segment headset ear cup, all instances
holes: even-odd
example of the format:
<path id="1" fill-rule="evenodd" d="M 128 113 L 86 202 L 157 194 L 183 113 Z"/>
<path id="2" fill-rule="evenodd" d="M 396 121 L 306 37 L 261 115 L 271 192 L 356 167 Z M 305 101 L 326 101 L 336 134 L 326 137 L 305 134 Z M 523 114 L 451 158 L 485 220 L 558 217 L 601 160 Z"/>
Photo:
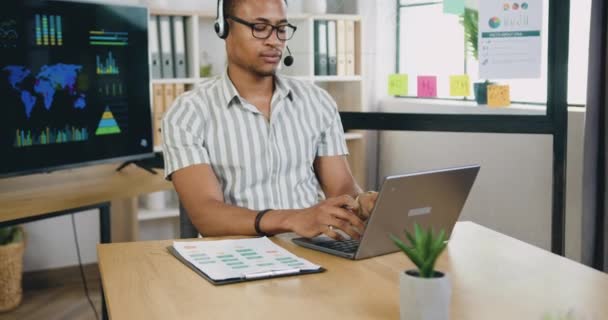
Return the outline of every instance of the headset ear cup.
<path id="1" fill-rule="evenodd" d="M 214 28 L 216 33 L 218 37 L 222 39 L 226 39 L 228 35 L 228 24 L 226 18 L 224 14 L 224 4 L 223 0 L 218 0 L 217 13 L 217 19 L 214 25 Z"/>
<path id="2" fill-rule="evenodd" d="M 229 31 L 229 24 L 227 20 L 224 20 L 224 31 L 222 37 L 220 38 L 225 39 L 228 37 L 230 29 Z"/>
<path id="3" fill-rule="evenodd" d="M 220 26 L 219 22 L 215 22 L 214 27 L 214 29 L 217 35 L 221 37 L 220 30 Z"/>
<path id="4" fill-rule="evenodd" d="M 219 21 L 216 21 L 215 25 L 214 23 L 214 29 L 219 38 L 224 39 L 226 39 L 228 35 L 229 31 L 229 24 L 226 22 L 223 23 Z M 221 27 L 221 26 L 223 25 L 223 31 Z"/>

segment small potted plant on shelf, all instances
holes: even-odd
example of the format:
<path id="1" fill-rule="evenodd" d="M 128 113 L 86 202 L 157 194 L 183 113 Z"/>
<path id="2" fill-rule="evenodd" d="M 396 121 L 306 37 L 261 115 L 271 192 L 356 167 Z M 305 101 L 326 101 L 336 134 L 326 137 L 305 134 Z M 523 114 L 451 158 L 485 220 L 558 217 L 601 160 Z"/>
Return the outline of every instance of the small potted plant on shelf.
<path id="1" fill-rule="evenodd" d="M 406 230 L 405 234 L 410 243 L 409 247 L 402 240 L 391 234 L 390 238 L 416 266 L 418 270 L 407 270 L 400 273 L 400 320 L 449 320 L 449 310 L 451 295 L 451 288 L 449 280 L 445 274 L 435 270 L 436 260 L 446 247 L 446 237 L 444 229 L 436 235 L 431 229 L 424 231 L 419 225 L 415 223 L 413 235 Z"/>
<path id="2" fill-rule="evenodd" d="M 467 53 L 470 54 L 477 62 L 479 59 L 478 41 L 479 35 L 479 13 L 476 8 L 466 7 L 464 13 L 461 17 L 460 22 L 463 26 L 467 45 Z M 483 81 L 474 82 L 474 92 L 476 101 L 479 105 L 483 105 L 487 104 L 487 87 L 493 83 L 488 80 Z"/>
<path id="3" fill-rule="evenodd" d="M 25 245 L 24 232 L 21 227 L 0 227 L 0 312 L 10 311 L 14 309 L 21 303 L 22 297 L 22 285 L 23 257 Z"/>

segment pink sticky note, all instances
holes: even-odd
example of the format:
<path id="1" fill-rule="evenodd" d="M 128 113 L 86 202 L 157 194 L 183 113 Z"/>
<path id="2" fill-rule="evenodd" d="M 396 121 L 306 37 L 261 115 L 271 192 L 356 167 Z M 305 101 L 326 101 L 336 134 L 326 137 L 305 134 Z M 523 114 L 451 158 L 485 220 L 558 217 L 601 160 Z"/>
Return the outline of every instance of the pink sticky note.
<path id="1" fill-rule="evenodd" d="M 437 76 L 418 76 L 417 81 L 418 87 L 417 91 L 418 93 L 418 97 L 425 98 L 432 98 L 437 97 Z"/>

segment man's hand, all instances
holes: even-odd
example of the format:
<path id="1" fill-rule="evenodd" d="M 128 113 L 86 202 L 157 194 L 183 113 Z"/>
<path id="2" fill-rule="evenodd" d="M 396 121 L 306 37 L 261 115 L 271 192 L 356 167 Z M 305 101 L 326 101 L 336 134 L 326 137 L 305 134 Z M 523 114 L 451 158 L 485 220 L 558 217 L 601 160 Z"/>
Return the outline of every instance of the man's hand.
<path id="1" fill-rule="evenodd" d="M 364 231 L 365 226 L 361 220 L 355 213 L 359 208 L 357 201 L 350 196 L 345 195 L 338 197 L 332 198 L 325 200 L 310 208 L 301 211 L 294 214 L 289 220 L 290 229 L 294 232 L 301 236 L 309 238 L 324 234 L 334 239 L 341 240 L 343 237 L 335 230 L 339 229 L 354 239 L 360 239 L 360 233 Z"/>
<path id="2" fill-rule="evenodd" d="M 378 192 L 373 191 L 369 191 L 359 195 L 357 199 L 359 205 L 359 209 L 360 210 L 356 211 L 359 218 L 365 221 L 370 217 L 372 211 L 375 206 L 378 196 Z"/>

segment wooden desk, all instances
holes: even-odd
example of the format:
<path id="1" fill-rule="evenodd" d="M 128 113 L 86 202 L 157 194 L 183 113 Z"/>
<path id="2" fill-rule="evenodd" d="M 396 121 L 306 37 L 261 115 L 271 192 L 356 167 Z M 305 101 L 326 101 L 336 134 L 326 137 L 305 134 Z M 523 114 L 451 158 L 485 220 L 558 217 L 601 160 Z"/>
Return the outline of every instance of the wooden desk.
<path id="1" fill-rule="evenodd" d="M 402 252 L 360 261 L 351 261 L 295 246 L 286 237 L 274 238 L 274 241 L 294 253 L 329 269 L 325 273 L 265 280 L 215 287 L 170 255 L 165 248 L 173 242 L 167 241 L 98 245 L 98 254 L 102 279 L 111 319 L 309 319 L 399 319 L 399 272 L 413 267 Z M 587 319 L 604 319 L 608 313 L 608 275 L 472 223 L 462 221 L 456 227 L 447 251 L 440 258 L 437 268 L 448 272 L 453 288 L 451 319 L 510 319 L 541 319 L 546 312 L 560 312 L 564 314 L 572 308 L 586 315 Z"/>
<path id="2" fill-rule="evenodd" d="M 0 222 L 31 218 L 52 212 L 56 212 L 134 197 L 143 194 L 172 188 L 171 184 L 163 179 L 162 171 L 157 171 L 158 175 L 153 175 L 146 171 L 133 165 L 129 165 L 120 172 L 116 172 L 117 164 L 108 164 L 60 171 L 50 174 L 40 174 L 28 176 L 0 179 Z"/>

